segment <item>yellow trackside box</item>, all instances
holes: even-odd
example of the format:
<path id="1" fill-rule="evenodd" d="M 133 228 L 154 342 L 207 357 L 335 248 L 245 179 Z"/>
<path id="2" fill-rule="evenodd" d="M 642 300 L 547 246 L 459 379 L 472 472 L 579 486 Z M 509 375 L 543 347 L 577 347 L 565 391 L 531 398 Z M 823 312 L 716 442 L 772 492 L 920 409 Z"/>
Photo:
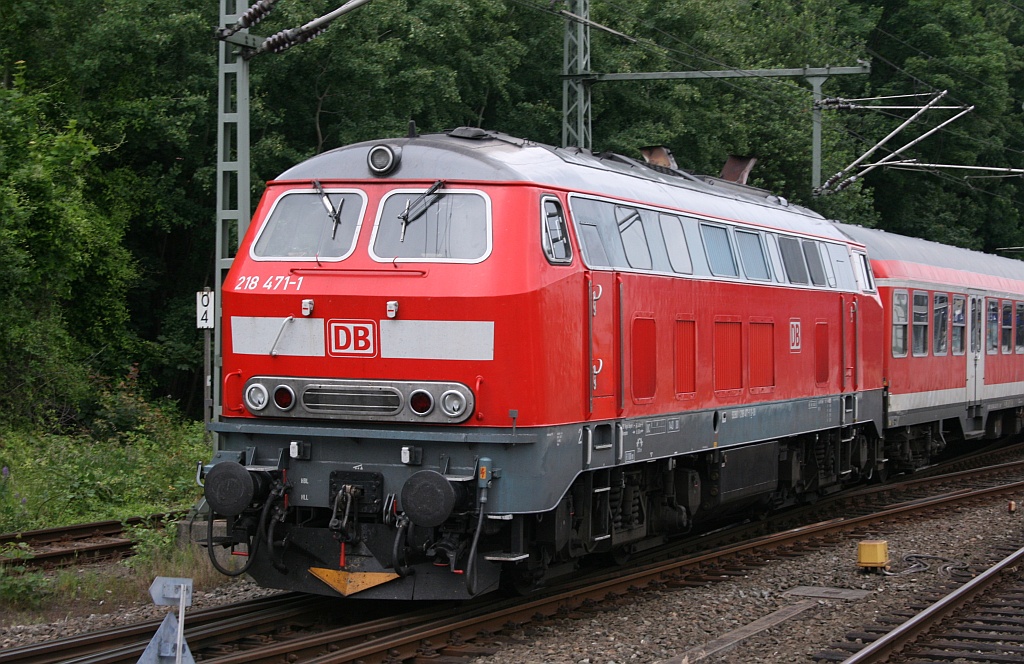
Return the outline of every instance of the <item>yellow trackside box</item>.
<path id="1" fill-rule="evenodd" d="M 887 568 L 889 564 L 888 547 L 887 541 L 883 540 L 866 540 L 858 543 L 858 565 L 863 568 L 869 568 L 880 569 Z"/>

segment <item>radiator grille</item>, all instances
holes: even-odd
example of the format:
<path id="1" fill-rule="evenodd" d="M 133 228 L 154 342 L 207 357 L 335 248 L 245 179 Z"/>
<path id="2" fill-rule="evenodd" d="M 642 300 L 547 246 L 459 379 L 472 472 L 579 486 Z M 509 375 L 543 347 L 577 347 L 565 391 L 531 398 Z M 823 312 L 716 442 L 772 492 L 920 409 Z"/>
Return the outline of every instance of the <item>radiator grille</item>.
<path id="1" fill-rule="evenodd" d="M 395 415 L 402 409 L 403 401 L 400 392 L 395 388 L 382 386 L 317 385 L 311 385 L 302 393 L 302 403 L 307 410 L 313 412 L 359 415 Z"/>

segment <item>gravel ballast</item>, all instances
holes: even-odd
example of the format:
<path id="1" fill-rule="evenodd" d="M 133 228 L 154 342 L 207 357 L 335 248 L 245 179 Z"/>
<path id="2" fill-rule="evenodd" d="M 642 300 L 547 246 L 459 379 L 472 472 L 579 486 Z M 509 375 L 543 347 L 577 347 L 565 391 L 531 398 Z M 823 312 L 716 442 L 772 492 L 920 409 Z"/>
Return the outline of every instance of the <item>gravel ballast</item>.
<path id="1" fill-rule="evenodd" d="M 813 602 L 809 609 L 702 661 L 776 664 L 809 661 L 832 643 L 845 641 L 845 636 L 907 607 L 922 592 L 950 581 L 935 563 L 925 571 L 904 574 L 911 564 L 903 559 L 908 553 L 938 556 L 957 562 L 986 566 L 1006 555 L 1005 548 L 1020 546 L 1024 517 L 1008 513 L 1005 499 L 983 507 L 967 507 L 896 525 L 871 537 L 887 540 L 892 574 L 864 573 L 857 565 L 857 539 L 802 556 L 777 560 L 746 575 L 706 587 L 653 590 L 641 594 L 631 605 L 528 625 L 502 634 L 500 652 L 476 660 L 477 664 L 516 664 L 539 662 L 558 664 L 614 664 L 667 662 L 694 655 L 739 628 L 800 602 Z M 8 648 L 166 615 L 168 608 L 141 602 L 127 608 L 97 606 L 94 614 L 45 624 L 0 626 L 0 648 Z M 235 581 L 212 591 L 194 593 L 192 610 L 268 594 L 248 581 Z M 866 590 L 864 598 L 849 600 L 791 595 L 786 592 L 804 586 Z"/>

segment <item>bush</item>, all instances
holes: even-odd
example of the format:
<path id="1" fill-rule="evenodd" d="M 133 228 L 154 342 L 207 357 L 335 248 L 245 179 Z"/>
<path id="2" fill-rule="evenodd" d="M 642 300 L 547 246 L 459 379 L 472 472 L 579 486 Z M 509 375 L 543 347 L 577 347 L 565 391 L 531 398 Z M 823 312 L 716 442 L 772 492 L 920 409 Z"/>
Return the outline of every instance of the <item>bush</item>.
<path id="1" fill-rule="evenodd" d="M 124 383 L 103 388 L 98 395 L 99 408 L 93 415 L 90 428 L 74 435 L 38 434 L 12 430 L 0 430 L 0 467 L 7 468 L 0 478 L 0 533 L 98 520 L 119 519 L 188 508 L 200 497 L 200 490 L 194 482 L 195 464 L 210 457 L 210 448 L 202 423 L 180 418 L 169 404 L 152 405 L 139 397 L 132 384 Z"/>
<path id="2" fill-rule="evenodd" d="M 21 608 L 30 608 L 39 606 L 52 593 L 52 584 L 45 574 L 38 572 L 29 572 L 24 565 L 14 563 L 0 564 L 0 600 L 10 606 Z M 24 545 L 11 544 L 0 547 L 0 558 L 5 558 L 9 560 L 21 560 L 31 556 Z"/>

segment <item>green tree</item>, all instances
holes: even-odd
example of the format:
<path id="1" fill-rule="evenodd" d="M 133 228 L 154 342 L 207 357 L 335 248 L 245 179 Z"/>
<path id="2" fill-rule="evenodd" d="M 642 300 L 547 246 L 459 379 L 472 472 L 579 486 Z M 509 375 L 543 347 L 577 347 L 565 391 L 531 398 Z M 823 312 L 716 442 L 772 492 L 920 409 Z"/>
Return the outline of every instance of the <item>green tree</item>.
<path id="1" fill-rule="evenodd" d="M 59 127 L 47 118 L 54 111 L 48 95 L 27 89 L 22 69 L 15 69 L 10 88 L 0 88 L 0 294 L 0 365 L 12 384 L 0 396 L 0 413 L 14 422 L 30 422 L 52 426 L 67 423 L 89 391 L 89 370 L 99 355 L 122 356 L 131 340 L 124 332 L 129 317 L 123 294 L 135 276 L 133 260 L 123 246 L 124 224 L 104 214 L 91 202 L 88 194 L 90 171 L 99 151 L 90 138 L 73 120 Z"/>

